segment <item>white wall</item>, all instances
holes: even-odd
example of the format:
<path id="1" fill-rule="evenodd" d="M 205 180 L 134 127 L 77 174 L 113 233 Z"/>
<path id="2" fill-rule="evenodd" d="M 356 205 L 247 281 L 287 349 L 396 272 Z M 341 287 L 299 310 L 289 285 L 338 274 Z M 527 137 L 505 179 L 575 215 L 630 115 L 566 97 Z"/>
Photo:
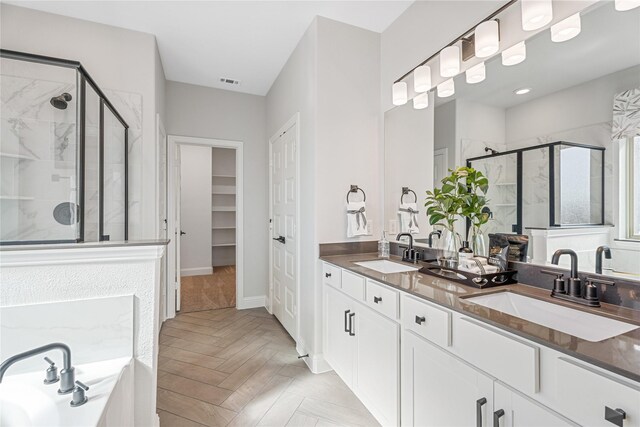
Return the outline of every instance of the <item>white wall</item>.
<path id="1" fill-rule="evenodd" d="M 156 91 L 156 81 L 161 81 L 165 73 L 157 68 L 161 66 L 157 53 L 156 41 L 153 35 L 18 7 L 1 3 L 0 8 L 0 46 L 6 49 L 80 61 L 103 91 L 109 93 L 118 92 L 137 95 L 142 97 L 140 124 L 141 140 L 131 140 L 129 172 L 130 182 L 130 239 L 151 238 L 157 236 L 156 193 L 156 163 L 155 114 L 163 103 L 157 96 L 162 97 L 162 93 Z M 126 100 L 122 99 L 111 99 L 116 108 L 123 114 L 130 126 L 134 127 L 136 119 L 125 111 Z"/>
<path id="2" fill-rule="evenodd" d="M 239 141 L 243 141 L 244 157 L 244 257 L 246 267 L 244 273 L 244 297 L 260 297 L 268 294 L 268 243 L 270 242 L 268 232 L 269 219 L 268 214 L 268 146 L 265 131 L 266 109 L 265 97 L 245 94 L 169 81 L 166 86 L 166 128 L 168 134 Z"/>
<path id="3" fill-rule="evenodd" d="M 180 238 L 180 267 L 182 276 L 212 274 L 211 226 L 211 209 L 212 205 L 211 182 L 212 160 L 210 147 L 206 147 L 190 145 L 180 145 L 181 179 L 181 228 L 186 234 Z"/>

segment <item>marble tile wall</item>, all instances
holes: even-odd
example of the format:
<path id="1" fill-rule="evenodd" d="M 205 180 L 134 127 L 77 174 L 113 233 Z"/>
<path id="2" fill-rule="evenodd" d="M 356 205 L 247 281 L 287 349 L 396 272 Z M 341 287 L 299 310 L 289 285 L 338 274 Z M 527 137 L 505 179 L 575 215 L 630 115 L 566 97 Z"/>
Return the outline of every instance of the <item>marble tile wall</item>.
<path id="1" fill-rule="evenodd" d="M 73 240 L 78 237 L 78 226 L 59 224 L 53 216 L 54 207 L 65 202 L 76 204 L 78 199 L 77 184 L 76 74 L 75 70 L 2 59 L 2 75 L 0 79 L 0 190 L 0 241 Z M 105 204 L 105 234 L 111 235 L 111 240 L 122 240 L 124 236 L 124 135 L 119 123 L 106 109 L 104 114 L 109 122 L 106 127 Z M 142 95 L 106 89 L 104 93 L 129 125 L 129 229 L 138 229 L 141 221 L 142 175 Z M 85 241 L 98 241 L 99 187 L 98 176 L 99 104 L 97 95 L 88 86 L 86 104 Z M 64 92 L 71 94 L 73 98 L 65 110 L 55 109 L 48 100 Z"/>

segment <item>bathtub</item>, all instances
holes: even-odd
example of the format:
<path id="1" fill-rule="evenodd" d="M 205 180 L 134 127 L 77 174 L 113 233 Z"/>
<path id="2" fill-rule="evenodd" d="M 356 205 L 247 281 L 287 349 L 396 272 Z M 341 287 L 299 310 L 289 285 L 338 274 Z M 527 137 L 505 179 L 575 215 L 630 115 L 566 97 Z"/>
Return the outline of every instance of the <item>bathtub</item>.
<path id="1" fill-rule="evenodd" d="M 47 385 L 43 383 L 45 369 L 36 372 L 20 373 L 12 376 L 10 369 L 0 385 L 0 426 L 5 427 L 20 427 L 93 426 L 106 427 L 110 426 L 119 427 L 133 426 L 133 364 L 131 358 L 119 358 L 75 366 L 76 378 L 90 387 L 86 394 L 89 400 L 84 405 L 77 407 L 70 407 L 71 394 L 61 395 L 57 393 L 59 383 Z"/>

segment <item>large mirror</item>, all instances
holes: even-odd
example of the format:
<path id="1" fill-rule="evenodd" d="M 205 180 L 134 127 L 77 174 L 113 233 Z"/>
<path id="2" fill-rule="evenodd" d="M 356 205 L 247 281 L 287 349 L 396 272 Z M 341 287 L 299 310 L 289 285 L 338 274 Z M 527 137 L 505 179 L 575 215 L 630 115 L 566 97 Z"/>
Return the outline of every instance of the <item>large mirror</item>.
<path id="1" fill-rule="evenodd" d="M 553 42 L 547 29 L 526 40 L 526 60 L 514 66 L 503 66 L 500 54 L 486 61 L 486 79 L 480 83 L 468 84 L 463 73 L 455 77 L 455 94 L 445 98 L 432 97 L 428 109 L 414 110 L 411 102 L 385 112 L 385 229 L 393 233 L 402 231 L 400 196 L 403 187 L 410 186 L 416 191 L 420 226 L 416 240 L 427 245 L 430 231 L 424 207 L 425 191 L 436 186 L 449 170 L 458 166 L 470 166 L 483 172 L 489 178 L 488 203 L 491 218 L 483 228 L 485 235 L 496 233 L 525 235 L 529 238 L 525 261 L 541 265 L 550 264 L 552 253 L 561 248 L 570 248 L 578 254 L 580 270 L 640 280 L 640 92 L 640 8 L 624 12 L 616 11 L 610 2 L 600 2 L 581 12 L 581 33 L 573 39 L 560 43 Z M 596 265 L 596 249 L 605 246 L 601 266 Z M 465 223 L 458 221 L 458 233 L 466 233 Z M 560 266 L 568 266 L 568 260 L 561 259 Z M 434 235 L 432 247 L 439 247 Z"/>

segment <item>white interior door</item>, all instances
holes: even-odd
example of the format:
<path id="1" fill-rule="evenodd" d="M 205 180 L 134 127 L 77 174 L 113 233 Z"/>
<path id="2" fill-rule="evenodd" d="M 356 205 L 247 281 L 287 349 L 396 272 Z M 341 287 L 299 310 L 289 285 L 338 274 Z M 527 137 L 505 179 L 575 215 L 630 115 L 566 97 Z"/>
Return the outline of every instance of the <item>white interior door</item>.
<path id="1" fill-rule="evenodd" d="M 273 313 L 293 338 L 297 337 L 297 276 L 298 249 L 297 220 L 297 188 L 296 123 L 272 141 L 271 146 L 271 187 L 272 237 L 272 307 Z"/>
<path id="2" fill-rule="evenodd" d="M 175 203 L 173 207 L 175 210 L 175 234 L 176 248 L 174 256 L 175 256 L 175 273 L 176 311 L 180 311 L 181 295 L 181 283 L 180 248 L 182 231 L 181 224 L 181 158 L 180 145 L 176 145 L 176 161 L 174 165 L 175 180 L 174 182 L 175 186 L 174 190 L 175 194 Z"/>
<path id="3" fill-rule="evenodd" d="M 158 238 L 163 239 L 168 239 L 167 194 L 167 142 L 165 130 L 159 115 L 156 116 L 157 126 L 156 132 L 157 137 L 158 169 L 158 177 L 157 175 L 158 187 L 157 203 L 158 209 Z M 167 294 L 169 290 L 168 284 L 173 282 L 169 281 L 168 268 L 168 253 L 165 253 L 161 262 L 161 279 L 160 320 L 163 321 L 167 318 Z"/>
<path id="4" fill-rule="evenodd" d="M 434 187 L 440 185 L 440 181 L 446 176 L 448 175 L 448 148 L 434 149 Z"/>

